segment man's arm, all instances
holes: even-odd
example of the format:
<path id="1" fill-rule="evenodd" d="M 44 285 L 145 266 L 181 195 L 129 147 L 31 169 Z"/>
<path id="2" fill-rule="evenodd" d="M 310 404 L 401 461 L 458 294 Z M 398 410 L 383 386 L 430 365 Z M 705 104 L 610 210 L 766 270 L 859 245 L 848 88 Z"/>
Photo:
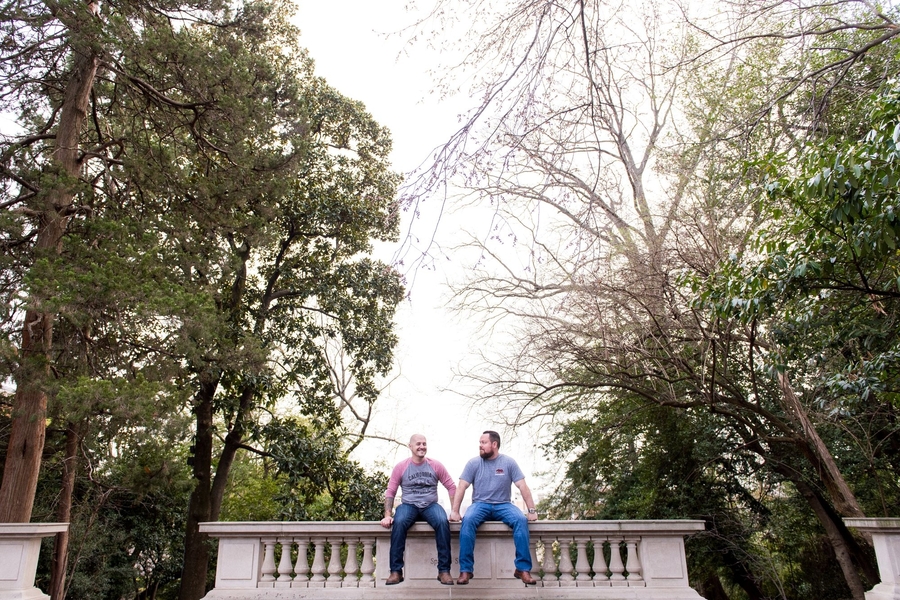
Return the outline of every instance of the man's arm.
<path id="1" fill-rule="evenodd" d="M 534 521 L 538 519 L 537 512 L 531 512 L 535 509 L 535 505 L 530 488 L 527 485 L 524 478 L 514 483 L 519 490 L 527 510 L 528 508 L 527 519 L 530 521 Z"/>
<path id="2" fill-rule="evenodd" d="M 394 500 L 404 472 L 409 461 L 409 458 L 397 464 L 392 471 L 385 495 L 384 506 L 384 517 L 380 522 L 383 527 L 390 528 L 393 522 L 392 515 Z"/>
<path id="3" fill-rule="evenodd" d="M 456 488 L 456 492 L 452 501 L 451 512 L 449 516 L 449 521 L 460 521 L 461 519 L 459 512 L 466 490 L 469 487 L 470 483 L 462 479 L 460 479 Z"/>
<path id="4" fill-rule="evenodd" d="M 386 496 L 384 504 L 384 517 L 380 522 L 382 526 L 389 529 L 392 525 L 393 520 L 392 516 L 392 512 L 394 500 L 394 496 Z"/>
<path id="5" fill-rule="evenodd" d="M 434 460 L 426 459 L 428 460 L 442 485 L 447 489 L 449 497 L 452 503 L 455 496 L 456 490 L 456 486 L 453 482 L 452 478 L 442 463 Z"/>

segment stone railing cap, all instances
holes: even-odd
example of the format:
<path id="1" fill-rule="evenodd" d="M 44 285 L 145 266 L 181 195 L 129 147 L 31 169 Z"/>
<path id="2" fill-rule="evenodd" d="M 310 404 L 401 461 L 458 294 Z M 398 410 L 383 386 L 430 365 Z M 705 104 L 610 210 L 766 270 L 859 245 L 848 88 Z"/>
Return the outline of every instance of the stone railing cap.
<path id="1" fill-rule="evenodd" d="M 46 537 L 68 530 L 69 524 L 67 523 L 0 523 L 0 536 L 7 537 Z"/>
<path id="2" fill-rule="evenodd" d="M 879 532 L 886 532 L 900 533 L 900 518 L 890 518 L 882 517 L 880 518 L 844 518 L 843 520 L 846 525 L 860 530 L 874 533 Z"/>
<path id="3" fill-rule="evenodd" d="M 215 537 L 249 537 L 290 535 L 294 534 L 333 535 L 347 534 L 381 536 L 389 535 L 390 530 L 382 527 L 377 521 L 340 521 L 328 522 L 316 521 L 312 522 L 208 522 L 200 524 L 200 531 Z M 695 520 L 632 520 L 628 521 L 572 520 L 561 521 L 547 520 L 530 522 L 529 530 L 536 534 L 566 533 L 572 535 L 608 534 L 625 535 L 689 535 L 705 529 L 705 521 Z M 509 528 L 501 522 L 487 522 L 479 528 L 479 532 L 487 533 L 496 532 L 509 533 Z M 430 526 L 425 523 L 417 523 L 410 529 L 411 533 L 431 531 Z M 460 523 L 453 521 L 450 525 L 452 531 L 458 531 Z"/>

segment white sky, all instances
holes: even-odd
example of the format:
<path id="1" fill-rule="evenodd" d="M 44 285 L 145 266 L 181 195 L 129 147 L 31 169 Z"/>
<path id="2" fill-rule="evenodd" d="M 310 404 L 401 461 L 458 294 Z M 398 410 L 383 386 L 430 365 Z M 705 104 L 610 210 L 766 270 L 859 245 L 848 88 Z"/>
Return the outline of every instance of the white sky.
<path id="1" fill-rule="evenodd" d="M 362 102 L 377 121 L 391 130 L 394 143 L 394 169 L 407 174 L 429 158 L 430 151 L 447 139 L 458 127 L 458 114 L 471 106 L 472 101 L 462 96 L 440 103 L 428 93 L 433 81 L 427 71 L 446 61 L 446 55 L 427 48 L 424 42 L 404 49 L 402 35 L 385 36 L 415 21 L 416 13 L 407 12 L 408 0 L 347 0 L 337 3 L 314 0 L 295 0 L 298 7 L 297 22 L 302 32 L 300 42 L 316 61 L 316 72 L 344 95 Z M 462 320 L 445 309 L 448 293 L 444 280 L 459 281 L 464 275 L 461 264 L 451 258 L 438 263 L 436 271 L 416 271 L 409 301 L 402 303 L 397 319 L 400 343 L 395 355 L 399 374 L 378 402 L 379 412 L 374 433 L 406 441 L 414 433 L 423 433 L 429 440 L 429 456 L 443 462 L 455 479 L 468 459 L 477 455 L 477 440 L 484 429 L 495 429 L 505 434 L 500 425 L 481 418 L 475 408 L 447 388 L 460 389 L 460 382 L 453 382 L 453 367 L 470 357 L 480 343 L 471 320 Z M 528 476 L 529 486 L 539 494 L 541 483 L 537 473 L 545 467 L 531 438 L 505 436 L 502 451 L 514 457 Z M 367 442 L 357 455 L 365 464 L 388 467 L 408 455 L 408 450 L 387 443 Z M 439 208 L 436 199 L 426 199 L 423 218 L 412 222 L 412 232 L 421 239 L 430 239 L 433 219 Z M 437 235 L 448 242 L 459 227 L 445 218 Z M 383 259 L 391 260 L 394 248 L 385 249 Z"/>

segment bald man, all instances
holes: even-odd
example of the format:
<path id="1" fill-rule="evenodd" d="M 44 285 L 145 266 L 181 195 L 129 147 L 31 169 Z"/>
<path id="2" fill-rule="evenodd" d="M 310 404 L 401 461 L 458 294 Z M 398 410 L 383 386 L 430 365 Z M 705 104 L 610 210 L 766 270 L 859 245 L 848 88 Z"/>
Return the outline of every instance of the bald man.
<path id="1" fill-rule="evenodd" d="M 384 584 L 393 585 L 403 582 L 404 553 L 408 529 L 417 521 L 426 521 L 435 531 L 438 560 L 438 581 L 445 585 L 454 585 L 450 572 L 451 563 L 450 534 L 447 514 L 438 503 L 437 488 L 438 481 L 446 488 L 451 499 L 455 496 L 456 486 L 444 466 L 437 461 L 426 458 L 427 442 L 423 435 L 417 433 L 411 437 L 409 444 L 411 456 L 397 464 L 393 469 L 385 496 L 384 515 L 380 525 L 391 529 L 390 574 Z M 402 489 L 402 499 L 392 519 L 391 513 L 398 487 Z"/>

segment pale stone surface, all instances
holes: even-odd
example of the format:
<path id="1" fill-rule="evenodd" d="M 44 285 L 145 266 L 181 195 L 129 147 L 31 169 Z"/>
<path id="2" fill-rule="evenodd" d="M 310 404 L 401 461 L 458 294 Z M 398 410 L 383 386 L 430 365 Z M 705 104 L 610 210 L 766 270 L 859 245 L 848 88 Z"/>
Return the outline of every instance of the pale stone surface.
<path id="1" fill-rule="evenodd" d="M 0 524 L 0 600 L 34 600 L 50 598 L 34 586 L 41 539 L 66 530 L 69 524 L 51 523 L 30 523 L 26 524 Z"/>
<path id="2" fill-rule="evenodd" d="M 871 534 L 878 564 L 881 582 L 865 594 L 866 600 L 900 600 L 900 518 L 844 518 L 845 525 Z"/>
<path id="3" fill-rule="evenodd" d="M 390 531 L 373 522 L 243 523 L 201 523 L 201 530 L 221 540 L 215 588 L 205 597 L 210 600 L 291 599 L 377 599 L 426 600 L 448 598 L 495 600 L 541 598 L 551 599 L 664 600 L 697 600 L 701 598 L 688 584 L 683 537 L 704 529 L 702 521 L 538 521 L 529 524 L 532 539 L 534 566 L 532 572 L 539 581 L 537 586 L 525 586 L 514 577 L 514 548 L 510 529 L 501 523 L 489 522 L 479 528 L 476 546 L 474 578 L 467 586 L 442 586 L 437 580 L 437 555 L 433 531 L 426 523 L 418 523 L 409 530 L 405 557 L 404 582 L 394 586 L 384 586 L 389 570 Z M 323 539 L 330 544 L 373 544 L 375 549 L 375 582 L 367 583 L 360 578 L 355 560 L 351 561 L 350 574 L 344 574 L 338 560 L 325 558 Z M 586 544 L 620 555 L 611 580 L 605 572 L 591 576 Z M 278 572 L 291 562 L 282 558 L 282 545 L 297 553 L 299 544 L 309 546 L 308 561 L 297 561 L 284 576 Z M 458 523 L 452 523 L 452 576 L 458 576 Z M 632 561 L 636 572 L 617 574 L 624 562 Z M 560 547 L 569 547 L 572 555 L 560 565 Z M 550 557 L 544 556 L 545 545 L 550 548 Z M 559 568 L 567 572 L 557 580 Z M 270 541 L 277 540 L 278 551 Z"/>

